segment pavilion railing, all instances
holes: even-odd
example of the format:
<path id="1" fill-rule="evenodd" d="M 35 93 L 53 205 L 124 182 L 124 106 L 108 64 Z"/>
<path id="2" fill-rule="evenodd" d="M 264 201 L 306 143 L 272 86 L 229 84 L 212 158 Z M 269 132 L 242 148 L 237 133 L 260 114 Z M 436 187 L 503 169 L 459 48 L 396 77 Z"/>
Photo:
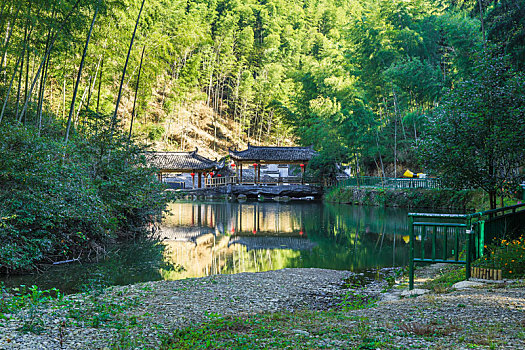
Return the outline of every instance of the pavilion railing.
<path id="1" fill-rule="evenodd" d="M 339 187 L 359 187 L 378 188 L 401 189 L 420 189 L 443 188 L 441 180 L 436 178 L 399 178 L 377 177 L 372 177 L 365 176 L 361 177 L 352 177 L 344 179 L 338 182 L 336 186 Z"/>
<path id="2" fill-rule="evenodd" d="M 236 177 L 232 176 L 226 176 L 228 177 L 223 177 L 205 178 L 205 179 L 204 183 L 205 187 L 213 187 L 224 186 L 230 184 L 235 184 L 236 182 Z"/>
<path id="3" fill-rule="evenodd" d="M 311 184 L 316 185 L 320 183 L 313 178 L 307 177 L 296 176 L 282 177 L 271 177 L 265 176 L 260 179 L 251 177 L 240 179 L 240 177 L 230 176 L 228 177 L 222 177 L 206 178 L 204 184 L 205 182 L 205 187 L 211 187 L 224 186 L 229 184 L 248 185 L 280 185 L 289 184 L 287 185 L 296 184 Z"/>

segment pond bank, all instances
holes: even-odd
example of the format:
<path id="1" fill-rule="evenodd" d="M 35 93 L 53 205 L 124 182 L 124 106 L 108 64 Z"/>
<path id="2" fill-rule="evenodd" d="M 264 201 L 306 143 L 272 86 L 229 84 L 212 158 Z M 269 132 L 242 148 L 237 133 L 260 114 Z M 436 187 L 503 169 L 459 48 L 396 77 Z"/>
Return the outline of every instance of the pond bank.
<path id="1" fill-rule="evenodd" d="M 446 348 L 493 347 L 515 349 L 524 346 L 523 315 L 525 308 L 525 288 L 523 283 L 504 285 L 487 284 L 480 287 L 402 299 L 382 297 L 380 302 L 372 302 L 372 296 L 388 295 L 385 284 L 372 284 L 368 287 L 342 288 L 352 272 L 316 269 L 285 269 L 277 271 L 223 275 L 169 282 L 150 282 L 75 295 L 8 314 L 0 323 L 0 349 L 34 349 L 187 348 L 197 348 L 200 337 L 214 348 L 241 348 L 241 343 L 252 348 L 280 348 L 284 345 L 302 349 L 319 348 L 337 349 L 364 346 L 379 348 L 403 347 Z M 40 334 L 24 333 L 19 329 L 35 331 Z"/>
<path id="2" fill-rule="evenodd" d="M 179 190 L 173 191 L 175 195 L 189 195 L 207 197 L 224 198 L 228 196 L 238 197 L 239 196 L 243 196 L 246 198 L 257 198 L 261 196 L 271 198 L 281 196 L 285 196 L 293 198 L 299 198 L 312 197 L 319 200 L 323 194 L 322 188 L 317 186 L 290 184 L 292 185 L 274 185 L 270 186 L 254 185 L 228 185 L 217 187 L 200 188 Z"/>
<path id="3" fill-rule="evenodd" d="M 326 194 L 324 199 L 331 202 L 370 206 L 386 206 L 391 207 L 414 208 L 451 209 L 463 210 L 478 209 L 484 206 L 484 194 L 478 190 L 459 190 L 437 189 L 389 189 L 367 188 L 345 187 L 343 188 L 335 188 Z"/>

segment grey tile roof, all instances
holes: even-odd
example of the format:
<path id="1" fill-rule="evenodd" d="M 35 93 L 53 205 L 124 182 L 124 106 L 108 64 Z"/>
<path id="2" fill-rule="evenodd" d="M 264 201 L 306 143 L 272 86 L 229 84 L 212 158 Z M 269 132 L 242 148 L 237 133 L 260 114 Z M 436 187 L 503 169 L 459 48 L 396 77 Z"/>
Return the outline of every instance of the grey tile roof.
<path id="1" fill-rule="evenodd" d="M 233 150 L 229 149 L 229 153 L 232 159 L 238 161 L 268 161 L 287 162 L 285 161 L 293 162 L 308 161 L 317 154 L 312 147 L 279 147 L 253 146 L 248 143 L 248 149 L 241 151 Z"/>
<path id="2" fill-rule="evenodd" d="M 290 237 L 280 237 L 262 236 L 258 237 L 240 236 L 234 236 L 229 240 L 228 246 L 235 244 L 244 245 L 248 250 L 269 249 L 281 249 L 304 250 L 312 250 L 317 244 L 306 238 Z"/>
<path id="3" fill-rule="evenodd" d="M 207 234 L 215 234 L 215 230 L 213 228 L 205 227 L 197 227 L 193 226 L 189 227 L 171 227 L 162 226 L 161 231 L 159 237 L 164 240 L 196 242 L 197 238 Z"/>
<path id="4" fill-rule="evenodd" d="M 147 162 L 161 170 L 184 171 L 212 170 L 218 166 L 218 163 L 197 154 L 198 148 L 194 152 L 151 152 L 146 154 Z"/>

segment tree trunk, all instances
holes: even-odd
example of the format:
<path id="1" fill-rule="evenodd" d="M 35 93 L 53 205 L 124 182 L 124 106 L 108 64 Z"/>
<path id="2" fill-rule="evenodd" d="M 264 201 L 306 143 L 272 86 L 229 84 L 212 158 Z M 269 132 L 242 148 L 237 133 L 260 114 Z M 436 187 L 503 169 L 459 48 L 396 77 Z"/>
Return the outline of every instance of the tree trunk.
<path id="1" fill-rule="evenodd" d="M 11 78 L 10 82 L 5 99 L 0 116 L 0 124 L 2 120 L 4 115 L 5 110 L 9 97 L 13 83 L 15 77 L 17 72 L 18 66 L 20 62 L 21 59 L 21 55 L 17 60 L 14 71 Z"/>
<path id="2" fill-rule="evenodd" d="M 66 16 L 64 20 L 53 37 L 51 41 L 50 45 L 43 58 L 39 66 L 34 78 L 27 96 L 19 119 L 19 123 L 21 122 L 27 110 L 28 105 L 34 88 L 39 77 L 44 63 L 46 61 L 49 54 L 53 46 L 56 39 L 71 15 L 75 11 L 77 7 L 81 0 L 77 0 L 76 2 L 70 11 Z"/>
<path id="3" fill-rule="evenodd" d="M 41 78 L 39 91 L 37 111 L 37 117 L 38 123 L 37 121 L 38 134 L 40 137 L 40 133 L 43 103 L 44 103 L 45 84 L 47 76 L 47 72 L 49 64 L 50 54 L 44 64 L 44 71 Z M 46 52 L 50 42 L 52 32 L 49 28 L 46 41 Z M 54 12 L 53 16 L 54 17 Z"/>
<path id="4" fill-rule="evenodd" d="M 99 82 L 97 94 L 97 100 L 96 111 L 97 115 L 99 113 L 100 101 L 101 86 L 102 82 L 103 70 L 104 60 L 104 56 L 102 56 L 102 59 L 100 69 Z"/>
<path id="5" fill-rule="evenodd" d="M 89 44 L 90 39 L 97 15 L 98 13 L 99 3 L 98 1 L 95 11 L 91 24 L 89 32 L 86 41 L 82 57 L 77 76 L 77 79 L 73 90 L 73 94 L 70 108 L 68 117 L 66 133 L 64 140 L 64 143 L 67 144 L 69 136 L 72 116 L 74 112 L 75 101 L 82 72 Z"/>
<path id="6" fill-rule="evenodd" d="M 24 43 L 21 58 L 22 56 L 21 63 L 21 67 L 19 75 L 17 93 L 16 108 L 14 116 L 15 116 L 15 120 L 17 119 L 19 108 L 20 99 L 22 82 L 25 53 L 27 46 L 28 29 L 29 25 L 29 19 L 26 24 L 25 30 L 24 33 Z"/>
<path id="7" fill-rule="evenodd" d="M 121 98 L 123 85 L 124 81 L 130 54 L 133 46 L 134 41 L 137 28 L 139 23 L 145 0 L 143 0 L 139 11 L 134 30 L 131 40 L 123 71 L 119 88 L 115 110 L 112 117 L 111 124 L 111 136 L 113 135 L 114 129 L 116 125 L 117 119 L 117 115 L 120 102 Z"/>
<path id="8" fill-rule="evenodd" d="M 484 22 L 483 9 L 482 0 L 478 0 L 479 7 L 480 13 L 480 18 L 482 34 L 483 41 L 483 45 L 485 52 L 486 50 L 486 36 Z"/>
<path id="9" fill-rule="evenodd" d="M 133 106 L 132 113 L 129 135 L 128 140 L 131 140 L 132 131 L 136 108 L 136 104 L 138 93 L 140 81 L 141 72 L 142 68 L 144 54 L 146 45 L 144 45 L 142 50 L 141 57 L 137 79 L 135 93 Z"/>
<path id="10" fill-rule="evenodd" d="M 46 81 L 47 83 L 48 70 L 50 59 L 51 56 L 49 54 L 45 67 L 42 82 L 41 94 L 40 105 L 38 112 L 38 136 L 40 136 L 42 124 L 42 110 L 44 101 L 45 91 Z"/>
<path id="11" fill-rule="evenodd" d="M 17 20 L 19 11 L 22 5 L 22 2 L 18 7 L 15 14 L 11 25 L 8 24 L 8 28 L 7 29 L 8 31 L 4 46 L 3 53 L 0 62 L 0 71 L 3 71 L 4 63 L 5 60 L 7 56 L 7 52 L 9 44 L 14 28 L 16 21 Z"/>

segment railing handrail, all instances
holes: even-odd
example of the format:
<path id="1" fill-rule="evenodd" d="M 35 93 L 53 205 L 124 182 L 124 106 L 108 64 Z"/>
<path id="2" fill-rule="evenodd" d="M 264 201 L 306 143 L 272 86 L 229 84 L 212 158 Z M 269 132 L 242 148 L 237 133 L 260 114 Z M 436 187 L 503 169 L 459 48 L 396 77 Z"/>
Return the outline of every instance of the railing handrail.
<path id="1" fill-rule="evenodd" d="M 408 213 L 408 216 L 411 217 L 417 218 L 418 217 L 437 218 L 441 218 L 445 219 L 450 218 L 461 219 L 465 219 L 469 218 L 472 214 L 453 214 L 433 213 Z"/>
<path id="2" fill-rule="evenodd" d="M 390 188 L 442 188 L 442 180 L 439 178 L 427 177 L 429 178 L 409 178 L 387 177 L 359 176 L 357 177 L 350 177 L 337 181 L 336 187 L 350 186 L 355 187 L 367 187 Z"/>
<path id="3" fill-rule="evenodd" d="M 519 208 L 524 207 L 525 207 L 525 203 L 520 203 L 522 204 L 518 204 L 510 206 L 494 209 L 483 211 L 471 214 L 472 215 L 479 216 L 479 217 L 483 216 L 496 214 L 502 212 L 509 211 L 507 210 L 512 210 L 514 211 Z"/>

